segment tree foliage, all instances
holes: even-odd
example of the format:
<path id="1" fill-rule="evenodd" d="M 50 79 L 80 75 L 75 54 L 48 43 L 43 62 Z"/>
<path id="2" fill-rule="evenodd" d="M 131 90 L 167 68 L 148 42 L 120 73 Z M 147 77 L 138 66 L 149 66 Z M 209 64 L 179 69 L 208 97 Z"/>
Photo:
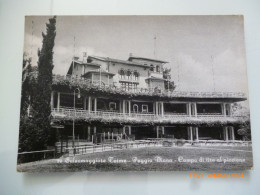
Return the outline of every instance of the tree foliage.
<path id="1" fill-rule="evenodd" d="M 34 122 L 39 128 L 41 132 L 42 140 L 40 140 L 42 146 L 46 147 L 46 146 L 51 144 L 51 128 L 50 124 L 51 120 L 50 121 L 51 111 L 51 104 L 50 106 L 52 87 L 52 81 L 53 59 L 53 54 L 54 42 L 56 34 L 56 17 L 52 17 L 54 18 L 49 19 L 49 23 L 46 26 L 46 34 L 42 33 L 43 41 L 41 50 L 38 50 L 38 71 L 37 84 L 38 82 L 37 92 L 32 100 L 33 113 Z"/>
<path id="2" fill-rule="evenodd" d="M 176 88 L 174 81 L 171 80 L 171 69 L 169 68 L 164 68 L 163 73 L 163 78 L 166 79 L 165 83 L 164 81 L 165 89 L 172 91 Z"/>
<path id="3" fill-rule="evenodd" d="M 243 136 L 245 141 L 250 141 L 251 139 L 251 134 L 250 121 L 248 121 L 244 123 L 240 125 L 240 126 L 237 132 L 238 132 L 238 134 Z"/>
<path id="4" fill-rule="evenodd" d="M 49 19 L 49 23 L 46 26 L 46 34 L 42 33 L 43 38 L 41 50 L 38 51 L 38 65 L 36 69 L 31 66 L 31 59 L 26 59 L 26 55 L 24 55 L 23 64 L 23 71 L 22 92 L 21 105 L 20 124 L 19 147 L 19 152 L 28 151 L 41 150 L 46 149 L 47 146 L 53 144 L 53 135 L 51 132 L 50 119 L 51 113 L 50 102 L 52 87 L 52 80 L 53 58 L 53 52 L 54 42 L 56 34 L 56 17 L 52 17 L 54 18 Z M 37 70 L 37 77 L 28 76 Z M 28 107 L 30 104 L 30 113 L 28 113 Z"/>

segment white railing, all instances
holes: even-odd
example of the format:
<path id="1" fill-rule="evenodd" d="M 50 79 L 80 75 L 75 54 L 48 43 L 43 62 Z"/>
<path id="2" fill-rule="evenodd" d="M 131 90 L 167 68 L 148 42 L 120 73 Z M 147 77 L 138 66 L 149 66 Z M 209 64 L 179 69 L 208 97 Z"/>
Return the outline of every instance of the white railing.
<path id="1" fill-rule="evenodd" d="M 117 84 L 119 83 L 114 83 L 109 85 L 105 84 L 104 83 L 100 84 L 99 80 L 95 81 L 93 81 L 84 78 L 67 75 L 63 76 L 59 75 L 53 75 L 53 84 L 57 84 L 62 81 L 66 80 L 66 81 L 80 84 L 84 83 L 86 85 L 91 86 L 89 87 L 99 88 L 116 91 L 125 91 L 128 93 L 138 93 L 144 95 L 144 94 L 148 94 L 152 95 L 154 94 L 158 94 L 171 97 L 175 97 L 196 98 L 241 98 L 246 99 L 246 94 L 242 92 L 202 92 L 180 91 L 170 91 L 157 88 L 135 88 L 131 89 L 127 88 L 121 88 L 121 86 Z"/>
<path id="2" fill-rule="evenodd" d="M 134 120 L 138 122 L 147 121 L 151 121 L 155 122 L 159 121 L 182 122 L 193 120 L 194 121 L 206 121 L 213 122 L 211 121 L 233 122 L 237 120 L 243 120 L 246 118 L 243 116 L 226 116 L 217 114 L 215 115 L 212 114 L 208 115 L 203 115 L 191 116 L 187 114 L 169 114 L 157 115 L 153 113 L 123 113 L 112 111 L 105 110 L 101 111 L 92 111 L 76 109 L 67 108 L 61 107 L 63 108 L 56 108 L 52 109 L 52 115 L 54 119 L 66 119 L 70 120 L 74 118 L 77 119 L 85 119 L 90 118 L 106 120 L 120 119 L 123 120 L 130 120 L 128 121 Z"/>

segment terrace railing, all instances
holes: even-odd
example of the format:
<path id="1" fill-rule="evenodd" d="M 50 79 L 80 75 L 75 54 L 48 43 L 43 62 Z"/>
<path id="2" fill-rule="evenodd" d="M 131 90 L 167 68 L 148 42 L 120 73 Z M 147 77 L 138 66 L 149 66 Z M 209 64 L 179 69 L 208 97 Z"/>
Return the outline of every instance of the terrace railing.
<path id="1" fill-rule="evenodd" d="M 68 75 L 63 76 L 59 75 L 53 75 L 53 82 L 54 84 L 58 84 L 63 81 L 70 82 L 77 85 L 82 86 L 82 84 L 86 86 L 95 88 L 100 89 L 110 90 L 121 93 L 120 92 L 124 91 L 127 93 L 131 94 L 133 93 L 143 95 L 154 95 L 154 94 L 172 97 L 176 97 L 197 98 L 241 98 L 246 99 L 246 94 L 242 92 L 201 92 L 179 91 L 175 91 L 167 90 L 156 88 L 135 88 L 137 87 L 129 88 L 123 88 L 116 83 L 110 84 L 100 83 L 99 80 L 95 80 L 91 81 L 90 79 L 86 79 L 81 77 L 77 77 Z"/>
<path id="2" fill-rule="evenodd" d="M 87 119 L 91 118 L 91 119 L 114 120 L 124 120 L 140 122 L 147 122 L 151 121 L 156 122 L 160 122 L 164 121 L 184 123 L 188 121 L 199 121 L 212 122 L 216 121 L 225 122 L 229 122 L 240 121 L 245 119 L 245 116 L 226 116 L 217 114 L 191 116 L 186 114 L 171 114 L 157 115 L 153 113 L 123 113 L 112 111 L 105 110 L 101 111 L 102 110 L 96 111 L 92 111 L 77 109 L 65 108 L 63 107 L 58 109 L 54 108 L 52 111 L 52 115 L 54 119 L 63 119 L 72 120 L 73 118 L 81 120 Z"/>

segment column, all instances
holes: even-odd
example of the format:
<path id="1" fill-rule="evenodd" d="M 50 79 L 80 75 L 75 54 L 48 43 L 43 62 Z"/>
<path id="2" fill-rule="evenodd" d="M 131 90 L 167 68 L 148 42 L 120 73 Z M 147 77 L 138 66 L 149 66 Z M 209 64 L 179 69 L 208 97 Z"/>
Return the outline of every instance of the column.
<path id="1" fill-rule="evenodd" d="M 90 141 L 91 137 L 91 128 L 92 127 L 88 126 L 88 141 Z"/>
<path id="2" fill-rule="evenodd" d="M 54 92 L 52 90 L 51 95 L 51 103 L 50 101 L 51 107 L 51 111 L 54 107 Z"/>
<path id="3" fill-rule="evenodd" d="M 197 140 L 199 140 L 198 127 L 195 127 L 196 137 Z"/>
<path id="4" fill-rule="evenodd" d="M 195 104 L 193 103 L 191 103 L 191 116 L 195 116 Z"/>
<path id="5" fill-rule="evenodd" d="M 83 102 L 84 100 L 83 104 L 84 102 L 84 110 L 86 110 L 86 101 L 87 97 L 85 95 L 84 98 Z"/>
<path id="6" fill-rule="evenodd" d="M 110 79 L 108 74 L 108 76 L 108 87 L 109 85 Z"/>
<path id="7" fill-rule="evenodd" d="M 222 109 L 222 115 L 225 116 L 226 116 L 226 105 L 225 107 L 226 104 L 224 102 L 222 105 L 221 103 Z"/>
<path id="8" fill-rule="evenodd" d="M 164 135 L 165 134 L 165 130 L 163 125 L 161 128 L 162 128 L 162 134 Z"/>
<path id="9" fill-rule="evenodd" d="M 96 134 L 96 126 L 94 126 L 94 132 L 92 133 Z"/>
<path id="10" fill-rule="evenodd" d="M 96 114 L 97 108 L 97 98 L 94 98 L 94 111 Z"/>
<path id="11" fill-rule="evenodd" d="M 156 102 L 155 105 L 155 110 L 156 110 L 155 114 L 158 115 L 158 102 Z"/>
<path id="12" fill-rule="evenodd" d="M 120 100 L 119 105 L 119 112 L 122 113 L 122 100 Z"/>
<path id="13" fill-rule="evenodd" d="M 88 98 L 88 112 L 90 113 L 92 110 L 92 99 L 90 95 Z"/>
<path id="14" fill-rule="evenodd" d="M 123 126 L 123 134 L 125 134 L 125 126 Z"/>
<path id="15" fill-rule="evenodd" d="M 159 126 L 156 126 L 156 133 L 158 139 L 159 137 Z"/>
<path id="16" fill-rule="evenodd" d="M 123 110 L 123 114 L 125 114 L 125 109 L 126 111 L 125 106 L 126 105 L 125 102 L 127 101 L 123 100 L 123 106 L 122 104 Z"/>
<path id="17" fill-rule="evenodd" d="M 128 101 L 128 105 L 129 117 L 131 114 L 131 101 Z"/>
<path id="18" fill-rule="evenodd" d="M 196 118 L 197 116 L 197 105 L 198 104 L 194 103 L 194 114 Z"/>
<path id="19" fill-rule="evenodd" d="M 191 103 L 187 103 L 186 105 L 186 109 L 187 111 L 186 110 L 187 115 L 191 116 Z"/>
<path id="20" fill-rule="evenodd" d="M 59 111 L 60 105 L 60 92 L 58 92 L 57 101 L 57 108 Z"/>
<path id="21" fill-rule="evenodd" d="M 230 102 L 228 105 L 228 115 L 231 116 L 232 116 L 232 110 L 231 107 L 232 109 L 232 104 Z"/>
<path id="22" fill-rule="evenodd" d="M 230 135 L 231 139 L 231 140 L 235 140 L 234 128 L 235 127 L 231 126 L 229 127 L 231 136 Z"/>
<path id="23" fill-rule="evenodd" d="M 225 141 L 228 141 L 229 140 L 228 135 L 228 127 L 225 126 L 224 129 L 224 137 Z"/>
<path id="24" fill-rule="evenodd" d="M 164 116 L 164 102 L 161 102 L 161 115 Z"/>
<path id="25" fill-rule="evenodd" d="M 129 127 L 129 135 L 131 135 L 131 126 L 127 126 Z"/>
<path id="26" fill-rule="evenodd" d="M 188 129 L 190 136 L 190 140 L 193 141 L 193 127 L 188 127 Z"/>

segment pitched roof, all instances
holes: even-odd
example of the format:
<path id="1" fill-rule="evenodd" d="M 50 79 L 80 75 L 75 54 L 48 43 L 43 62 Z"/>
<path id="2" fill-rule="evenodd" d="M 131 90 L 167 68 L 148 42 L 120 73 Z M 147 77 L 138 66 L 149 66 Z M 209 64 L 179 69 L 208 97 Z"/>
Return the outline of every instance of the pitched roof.
<path id="1" fill-rule="evenodd" d="M 133 59 L 138 59 L 150 61 L 164 63 L 169 63 L 166 61 L 156 59 L 141 57 L 132 56 L 127 59 L 130 61 Z"/>
<path id="2" fill-rule="evenodd" d="M 91 63 L 83 62 L 78 60 L 74 60 L 75 65 L 76 64 L 85 65 L 97 66 L 99 67 L 102 65 L 95 63 Z M 68 71 L 67 74 L 72 74 L 73 62 L 74 61 L 72 61 Z"/>
<path id="3" fill-rule="evenodd" d="M 161 80 L 165 81 L 166 79 L 156 77 L 152 76 L 144 80 Z"/>
<path id="4" fill-rule="evenodd" d="M 96 70 L 91 70 L 87 72 L 83 75 L 83 77 L 89 75 L 87 74 L 95 73 L 100 74 L 100 70 L 98 69 Z M 114 76 L 116 74 L 109 72 L 105 71 L 101 69 L 101 74 L 104 75 L 110 75 Z"/>
<path id="5" fill-rule="evenodd" d="M 97 59 L 102 61 L 111 62 L 126 64 L 137 66 L 149 67 L 150 66 L 139 63 L 126 60 L 115 59 L 113 58 L 105 57 L 93 56 L 89 56 L 89 58 L 92 58 Z"/>

